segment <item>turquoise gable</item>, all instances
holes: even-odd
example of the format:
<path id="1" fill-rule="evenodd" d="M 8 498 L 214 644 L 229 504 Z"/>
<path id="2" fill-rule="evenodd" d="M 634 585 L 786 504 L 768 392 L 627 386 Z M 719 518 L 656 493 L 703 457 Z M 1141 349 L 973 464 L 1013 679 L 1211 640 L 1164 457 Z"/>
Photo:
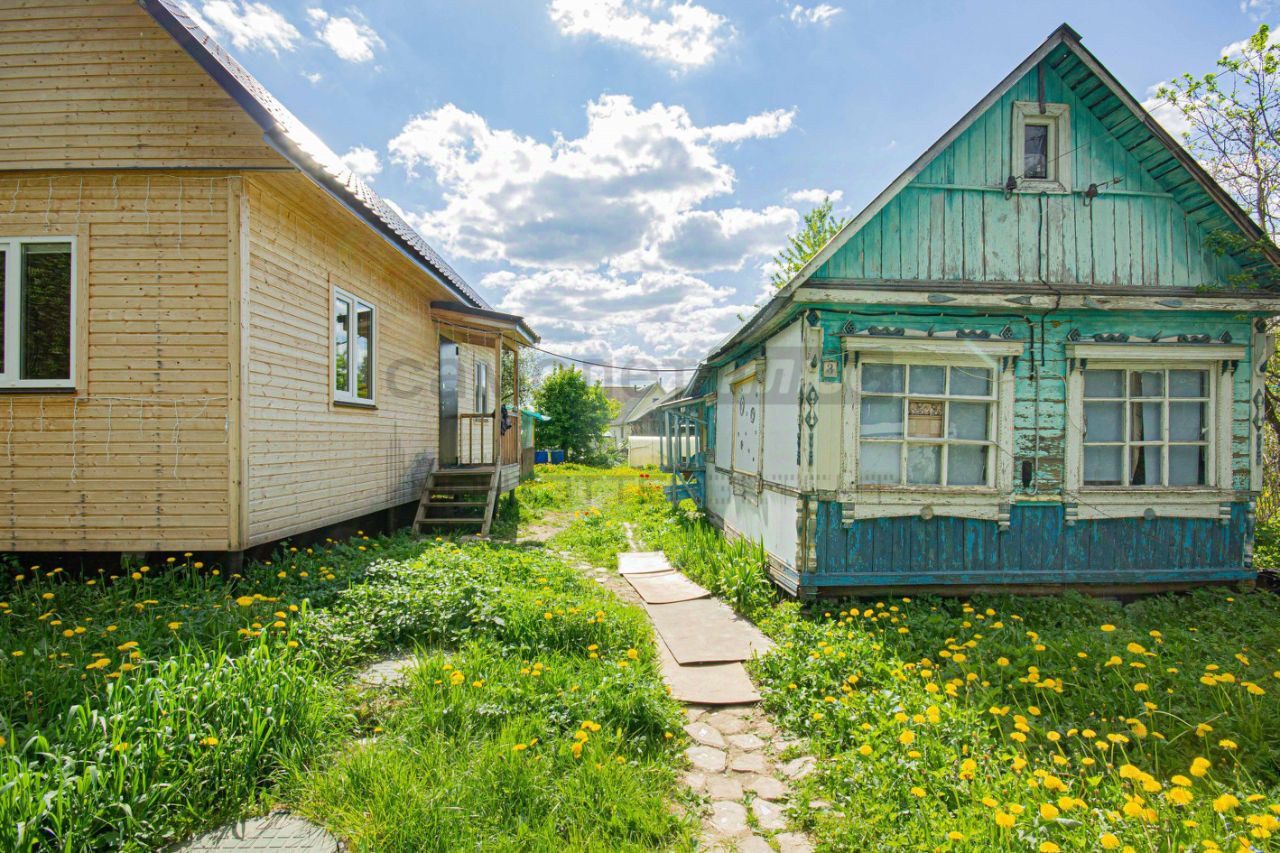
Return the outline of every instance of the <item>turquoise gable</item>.
<path id="1" fill-rule="evenodd" d="M 1208 234 L 1225 224 L 1216 208 L 1207 210 L 1202 196 L 1174 187 L 1166 159 L 1154 176 L 1127 147 L 1135 131 L 1146 131 L 1125 112 L 1128 123 L 1115 117 L 1118 103 L 1092 74 L 1060 56 L 1041 61 L 1046 102 L 1070 106 L 1070 193 L 1005 192 L 1005 181 L 1019 170 L 1012 163 L 1013 102 L 1038 100 L 1039 72 L 1033 67 L 934 159 L 812 275 L 811 281 L 919 281 L 1036 284 L 1040 282 L 1098 288 L 1231 286 L 1241 267 L 1206 247 Z M 1094 199 L 1084 197 L 1089 184 L 1107 184 Z"/>

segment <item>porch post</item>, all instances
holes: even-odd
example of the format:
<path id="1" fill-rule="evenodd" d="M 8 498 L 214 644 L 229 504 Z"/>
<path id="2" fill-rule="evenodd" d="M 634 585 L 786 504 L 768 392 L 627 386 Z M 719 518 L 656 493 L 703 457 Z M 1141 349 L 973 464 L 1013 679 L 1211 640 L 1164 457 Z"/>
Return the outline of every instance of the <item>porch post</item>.
<path id="1" fill-rule="evenodd" d="M 501 420 L 500 416 L 501 404 L 501 369 L 503 342 L 503 336 L 499 331 L 495 346 L 495 371 L 494 388 L 493 433 L 492 456 L 495 467 L 501 464 Z"/>

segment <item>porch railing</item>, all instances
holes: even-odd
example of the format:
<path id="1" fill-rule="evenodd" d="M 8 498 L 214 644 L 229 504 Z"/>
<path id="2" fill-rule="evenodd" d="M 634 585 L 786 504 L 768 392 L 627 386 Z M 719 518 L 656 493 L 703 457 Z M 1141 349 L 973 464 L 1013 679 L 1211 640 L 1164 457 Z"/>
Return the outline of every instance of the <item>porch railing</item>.
<path id="1" fill-rule="evenodd" d="M 460 413 L 458 417 L 457 443 L 459 465 L 477 465 L 494 464 L 494 413 Z"/>

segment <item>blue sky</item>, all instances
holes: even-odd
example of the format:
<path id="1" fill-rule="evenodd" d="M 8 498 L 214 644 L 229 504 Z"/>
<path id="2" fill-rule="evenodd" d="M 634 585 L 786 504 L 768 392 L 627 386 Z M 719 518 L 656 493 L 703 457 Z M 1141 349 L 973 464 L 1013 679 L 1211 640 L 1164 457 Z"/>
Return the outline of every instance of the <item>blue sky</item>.
<path id="1" fill-rule="evenodd" d="M 324 0 L 188 0 L 186 7 L 292 111 L 409 218 L 438 250 L 497 307 L 525 315 L 555 352 L 616 364 L 679 367 L 695 364 L 764 295 L 772 256 L 803 213 L 828 192 L 847 216 L 861 208 L 1064 20 L 1080 31 L 1086 44 L 1140 100 L 1151 87 L 1184 71 L 1207 72 L 1224 47 L 1280 16 L 1272 0 L 1199 0 L 1195 2 L 977 2 L 891 3 L 880 0 L 430 0 L 347 3 Z M 594 372 L 605 381 L 644 381 L 648 375 Z"/>

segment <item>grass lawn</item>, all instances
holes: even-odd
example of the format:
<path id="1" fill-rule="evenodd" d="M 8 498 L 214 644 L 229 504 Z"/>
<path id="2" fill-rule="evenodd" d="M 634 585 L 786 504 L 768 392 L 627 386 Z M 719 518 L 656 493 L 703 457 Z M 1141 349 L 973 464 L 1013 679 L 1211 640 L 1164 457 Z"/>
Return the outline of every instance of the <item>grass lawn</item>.
<path id="1" fill-rule="evenodd" d="M 638 850 L 690 848 L 694 827 L 668 810 L 678 791 L 680 707 L 667 696 L 656 669 L 648 621 L 575 570 L 537 548 L 416 540 L 405 536 L 334 543 L 322 549 L 287 550 L 232 577 L 180 555 L 160 564 L 75 578 L 53 566 L 0 566 L 0 849 L 150 850 L 247 811 L 283 804 L 324 824 L 361 850 Z M 351 687 L 353 669 L 376 658 L 417 648 L 422 658 L 403 689 L 375 691 Z"/>
<path id="2" fill-rule="evenodd" d="M 809 609 L 775 601 L 759 567 L 759 553 L 748 544 L 727 545 L 691 513 L 670 510 L 654 487 L 638 487 L 573 525 L 558 540 L 599 563 L 610 559 L 622 522 L 629 521 L 645 545 L 662 549 L 691 576 L 730 600 L 778 641 L 778 650 L 752 665 L 769 709 L 791 734 L 804 737 L 821 761 L 795 802 L 826 801 L 830 808 L 801 807 L 797 817 L 828 850 L 1117 851 L 1280 850 L 1280 598 L 1270 593 L 1214 589 L 1145 598 L 1129 604 L 1072 594 L 1052 597 L 985 596 L 960 599 L 905 597 L 824 603 Z"/>

